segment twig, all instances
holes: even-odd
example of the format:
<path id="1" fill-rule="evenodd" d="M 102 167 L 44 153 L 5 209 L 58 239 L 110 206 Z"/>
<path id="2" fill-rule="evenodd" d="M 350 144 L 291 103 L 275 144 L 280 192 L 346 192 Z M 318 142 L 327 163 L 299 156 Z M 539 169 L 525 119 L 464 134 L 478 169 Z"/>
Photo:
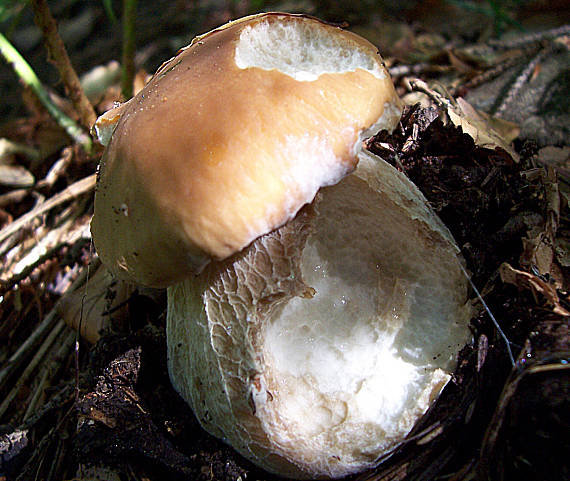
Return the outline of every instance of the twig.
<path id="1" fill-rule="evenodd" d="M 0 292 L 6 292 L 32 274 L 36 268 L 40 268 L 45 263 L 57 256 L 59 252 L 67 252 L 62 249 L 68 248 L 67 253 L 75 252 L 75 259 L 67 258 L 68 264 L 77 263 L 77 256 L 81 256 L 80 250 L 82 245 L 90 240 L 89 225 L 89 216 L 78 213 L 82 211 L 81 203 L 76 203 L 62 212 L 55 221 L 55 227 L 41 226 L 35 229 L 33 233 L 33 238 L 22 239 L 18 244 L 6 252 L 5 258 L 4 271 L 0 278 Z M 56 291 L 60 293 L 64 292 L 65 288 L 60 292 L 60 288 L 56 286 Z M 12 240 L 19 240 L 15 235 Z"/>
<path id="2" fill-rule="evenodd" d="M 48 6 L 46 0 L 32 0 L 35 21 L 42 32 L 50 59 L 60 73 L 66 92 L 79 116 L 81 123 L 88 131 L 96 120 L 96 115 L 92 105 L 85 95 L 81 84 L 68 56 L 65 46 L 58 32 L 56 21 L 51 14 Z"/>
<path id="3" fill-rule="evenodd" d="M 0 138 L 0 156 L 12 154 L 21 154 L 34 161 L 38 161 L 40 158 L 40 152 L 36 149 L 28 146 L 24 144 L 18 143 L 8 139 L 4 138 Z"/>
<path id="4" fill-rule="evenodd" d="M 451 101 L 438 92 L 430 88 L 427 83 L 420 79 L 416 78 L 409 79 L 405 77 L 404 83 L 410 91 L 417 91 L 422 92 L 428 95 L 437 105 L 442 107 L 447 108 L 451 105 Z"/>
<path id="5" fill-rule="evenodd" d="M 121 89 L 124 100 L 130 99 L 133 95 L 133 85 L 135 70 L 134 58 L 135 48 L 135 27 L 137 0 L 123 0 L 123 37 L 122 68 Z"/>
<path id="6" fill-rule="evenodd" d="M 0 53 L 9 64 L 11 64 L 14 70 L 23 83 L 32 90 L 49 113 L 74 141 L 83 147 L 86 152 L 90 152 L 92 148 L 92 144 L 90 136 L 79 127 L 76 122 L 60 110 L 52 101 L 49 95 L 30 66 L 20 54 L 10 43 L 2 33 L 0 33 Z"/>
<path id="7" fill-rule="evenodd" d="M 434 65 L 426 63 L 417 63 L 419 64 L 407 65 L 401 65 L 390 67 L 389 70 L 390 76 L 393 78 L 412 75 L 417 76 L 423 73 L 441 73 L 446 72 L 452 70 L 452 67 L 448 66 Z"/>
<path id="8" fill-rule="evenodd" d="M 52 309 L 46 316 L 41 323 L 18 349 L 9 359 L 4 365 L 0 373 L 0 390 L 5 382 L 20 365 L 25 359 L 28 353 L 37 346 L 47 332 L 53 328 L 57 321 L 56 309 Z"/>
<path id="9" fill-rule="evenodd" d="M 519 35 L 514 39 L 501 40 L 491 39 L 488 42 L 489 45 L 497 48 L 506 49 L 511 49 L 521 47 L 532 43 L 536 43 L 547 40 L 551 40 L 566 35 L 570 35 L 570 25 L 565 25 L 560 27 L 539 32 Z"/>
<path id="10" fill-rule="evenodd" d="M 44 456 L 57 431 L 56 432 L 56 427 L 52 427 L 41 439 L 36 445 L 35 448 L 20 471 L 20 473 L 17 478 L 14 479 L 17 481 L 22 481 L 34 479 L 38 479 L 37 472 L 33 475 L 32 471 L 38 471 L 43 463 L 43 459 L 37 459 L 41 456 Z"/>
<path id="11" fill-rule="evenodd" d="M 93 174 L 72 184 L 65 189 L 22 216 L 8 225 L 0 231 L 0 243 L 8 238 L 22 228 L 29 222 L 39 216 L 60 205 L 81 195 L 89 192 L 94 189 L 96 181 L 96 174 Z"/>
<path id="12" fill-rule="evenodd" d="M 34 270 L 52 258 L 56 257 L 62 249 L 69 247 L 70 243 L 64 242 L 53 247 L 48 250 L 34 262 L 28 265 L 19 272 L 16 273 L 7 279 L 0 278 L 0 292 L 4 292 L 8 291 L 25 279 L 31 275 Z"/>
<path id="13" fill-rule="evenodd" d="M 0 208 L 3 208 L 9 205 L 20 202 L 30 193 L 30 189 L 16 189 L 1 195 L 0 196 Z"/>
<path id="14" fill-rule="evenodd" d="M 500 99 L 500 103 L 493 109 L 492 113 L 500 117 L 505 113 L 508 107 L 518 96 L 521 90 L 535 70 L 538 64 L 542 62 L 553 50 L 552 44 L 537 53 L 514 80 L 514 82 L 510 87 L 506 95 Z"/>
<path id="15" fill-rule="evenodd" d="M 74 386 L 70 384 L 66 384 L 46 403 L 40 407 L 40 408 L 21 424 L 19 428 L 21 430 L 29 430 L 47 414 L 54 410 L 58 410 L 67 403 L 74 400 L 73 399 Z"/>
<path id="16" fill-rule="evenodd" d="M 63 256 L 62 262 L 66 265 L 81 264 L 82 248 L 86 243 L 90 242 L 90 237 L 88 231 L 89 218 L 85 216 L 78 223 L 75 218 L 68 219 L 59 226 L 53 229 L 48 229 L 46 234 L 36 232 L 37 239 L 32 248 L 23 254 L 18 248 L 25 245 L 25 242 L 20 244 L 6 256 L 7 257 L 4 268 L 4 275 L 0 275 L 0 295 L 7 292 L 27 278 L 37 269 L 49 261 L 59 256 Z M 69 286 L 69 277 L 73 278 L 74 274 L 70 272 L 65 274 L 61 280 L 57 282 L 53 289 L 54 292 L 61 294 L 65 292 Z M 14 256 L 15 249 L 19 251 Z"/>
<path id="17" fill-rule="evenodd" d="M 66 173 L 67 168 L 73 160 L 73 147 L 67 147 L 63 149 L 61 157 L 51 166 L 46 175 L 42 180 L 38 181 L 36 185 L 36 189 L 51 188 L 60 177 Z"/>
<path id="18" fill-rule="evenodd" d="M 502 61 L 488 70 L 474 77 L 465 83 L 461 88 L 471 89 L 479 86 L 483 84 L 491 81 L 498 77 L 506 71 L 518 65 L 524 61 L 519 56 L 515 56 L 508 59 Z"/>

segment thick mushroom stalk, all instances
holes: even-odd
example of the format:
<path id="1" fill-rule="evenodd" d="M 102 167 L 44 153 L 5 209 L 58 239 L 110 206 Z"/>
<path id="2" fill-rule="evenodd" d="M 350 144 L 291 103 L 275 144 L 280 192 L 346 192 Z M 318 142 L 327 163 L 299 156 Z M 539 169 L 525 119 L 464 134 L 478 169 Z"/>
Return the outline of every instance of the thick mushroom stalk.
<path id="1" fill-rule="evenodd" d="M 416 187 L 391 166 L 362 149 L 361 140 L 383 128 L 391 130 L 399 119 L 401 104 L 375 47 L 360 37 L 311 18 L 286 14 L 263 14 L 236 21 L 200 37 L 163 65 L 137 97 L 101 117 L 96 127 L 108 145 L 101 164 L 92 229 L 94 243 L 103 262 L 115 275 L 153 286 L 168 286 L 167 340 L 169 373 L 174 387 L 190 405 L 204 428 L 268 471 L 297 478 L 340 477 L 375 465 L 377 458 L 402 440 L 441 392 L 455 368 L 457 353 L 470 340 L 466 282 L 460 266 L 459 248 Z"/>
<path id="2" fill-rule="evenodd" d="M 389 165 L 363 152 L 356 172 L 334 186 L 322 189 L 316 201 L 283 227 L 260 238 L 231 259 L 208 267 L 202 275 L 169 288 L 167 332 L 170 376 L 176 389 L 188 401 L 205 429 L 229 443 L 243 455 L 269 471 L 294 478 L 341 477 L 374 466 L 376 459 L 403 439 L 438 396 L 455 368 L 457 352 L 469 341 L 469 310 L 465 305 L 467 286 L 459 264 L 458 250 L 446 228 L 430 210 L 416 187 Z"/>

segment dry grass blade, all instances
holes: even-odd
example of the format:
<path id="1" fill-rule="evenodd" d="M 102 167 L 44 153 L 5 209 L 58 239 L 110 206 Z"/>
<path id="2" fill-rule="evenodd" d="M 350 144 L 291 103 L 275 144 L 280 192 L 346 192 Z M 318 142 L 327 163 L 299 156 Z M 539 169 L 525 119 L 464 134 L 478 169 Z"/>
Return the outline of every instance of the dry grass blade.
<path id="1" fill-rule="evenodd" d="M 0 372 L 0 388 L 2 388 L 11 376 L 21 365 L 35 348 L 39 345 L 48 333 L 52 331 L 58 322 L 58 303 L 45 317 L 43 320 L 26 340 L 12 355 L 7 361 Z M 84 269 L 66 292 L 63 297 L 67 295 L 71 295 L 78 287 L 83 285 L 88 275 L 87 269 Z"/>
<path id="2" fill-rule="evenodd" d="M 568 344 L 568 335 L 564 336 L 560 339 L 560 331 L 549 332 L 548 322 L 536 329 L 547 337 L 554 333 L 558 339 L 555 343 L 567 350 L 559 352 L 543 352 L 534 350 L 533 342 L 530 338 L 517 361 L 517 369 L 513 370 L 505 385 L 497 406 L 482 443 L 478 468 L 479 479 L 512 479 L 512 469 L 516 471 L 517 455 L 502 445 L 513 441 L 507 431 L 513 428 L 513 424 L 518 425 L 521 409 L 523 413 L 526 406 L 531 405 L 535 409 L 536 398 L 549 399 L 552 405 L 544 406 L 545 412 L 534 412 L 525 420 L 532 432 L 537 416 L 539 420 L 545 421 L 541 416 L 548 415 L 555 424 L 559 425 L 559 431 L 563 432 L 568 418 L 565 414 L 564 401 L 562 404 L 549 392 L 538 392 L 528 398 L 529 391 L 523 388 L 524 383 L 535 382 L 537 386 L 547 387 L 547 391 L 557 390 L 568 399 L 568 371 L 570 370 Z M 538 433 L 531 433 L 544 442 L 548 438 L 549 426 L 541 425 Z M 540 385 L 540 378 L 544 379 L 548 376 L 559 380 L 559 384 Z M 553 456 L 553 453 L 536 451 L 533 454 L 539 458 L 546 459 Z M 555 435 L 551 443 L 563 446 L 566 442 Z M 565 464 L 561 462 L 560 465 L 552 468 L 563 473 Z M 523 444 L 533 446 L 533 439 L 524 439 Z M 537 463 L 536 459 L 526 461 L 531 469 L 533 464 Z M 562 473 L 561 477 L 541 479 L 567 479 Z"/>
<path id="3" fill-rule="evenodd" d="M 26 340 L 7 361 L 0 372 L 0 387 L 3 387 L 8 379 L 19 367 L 27 357 L 32 350 L 41 342 L 45 335 L 53 329 L 57 322 L 57 318 L 55 310 L 51 310 L 43 320 Z"/>
<path id="4" fill-rule="evenodd" d="M 61 368 L 65 359 L 66 359 L 73 348 L 76 337 L 76 332 L 70 329 L 65 329 L 59 338 L 60 342 L 59 347 L 52 355 L 49 361 L 42 366 L 40 373 L 40 379 L 29 402 L 25 413 L 23 417 L 24 421 L 28 420 L 34 413 L 40 403 L 45 390 L 50 384 L 50 380 L 54 379 L 58 372 Z"/>
<path id="5" fill-rule="evenodd" d="M 34 356 L 13 387 L 0 406 L 0 417 L 4 416 L 4 415 L 19 392 L 22 387 L 27 384 L 30 378 L 36 369 L 44 360 L 46 354 L 65 327 L 65 323 L 61 320 L 59 320 L 39 348 Z"/>

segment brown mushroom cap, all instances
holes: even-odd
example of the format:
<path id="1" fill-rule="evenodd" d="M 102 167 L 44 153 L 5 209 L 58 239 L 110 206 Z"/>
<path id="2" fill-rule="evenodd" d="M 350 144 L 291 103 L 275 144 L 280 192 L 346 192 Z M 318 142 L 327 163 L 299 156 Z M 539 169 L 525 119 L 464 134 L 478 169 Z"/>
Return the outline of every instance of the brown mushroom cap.
<path id="1" fill-rule="evenodd" d="M 98 124 L 99 129 L 115 129 L 101 163 L 92 226 L 93 241 L 103 262 L 119 277 L 156 287 L 167 286 L 201 270 L 210 259 L 223 259 L 237 252 L 259 237 L 291 220 L 302 206 L 312 201 L 319 188 L 336 183 L 355 168 L 361 137 L 368 129 L 392 128 L 399 117 L 400 103 L 375 46 L 356 35 L 308 17 L 275 13 L 248 17 L 199 37 L 172 59 L 161 66 L 142 92 L 114 112 L 107 113 Z"/>

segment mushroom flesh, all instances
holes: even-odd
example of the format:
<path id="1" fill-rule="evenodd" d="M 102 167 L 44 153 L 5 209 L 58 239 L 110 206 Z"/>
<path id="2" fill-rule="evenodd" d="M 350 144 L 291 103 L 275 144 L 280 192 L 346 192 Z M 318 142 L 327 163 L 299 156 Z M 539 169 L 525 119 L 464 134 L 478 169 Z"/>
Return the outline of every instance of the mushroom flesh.
<path id="1" fill-rule="evenodd" d="M 98 127 L 110 141 L 101 165 L 92 230 L 99 256 L 117 275 L 155 286 L 168 285 L 167 341 L 169 373 L 174 387 L 191 406 L 203 427 L 266 470 L 294 478 L 337 478 L 375 466 L 379 457 L 401 442 L 442 391 L 456 366 L 458 351 L 470 340 L 467 286 L 458 249 L 453 238 L 416 187 L 404 175 L 362 147 L 362 139 L 382 129 L 393 129 L 402 107 L 376 49 L 360 37 L 311 18 L 287 14 L 262 14 L 237 21 L 202 36 L 163 66 L 137 97 L 101 118 Z"/>

